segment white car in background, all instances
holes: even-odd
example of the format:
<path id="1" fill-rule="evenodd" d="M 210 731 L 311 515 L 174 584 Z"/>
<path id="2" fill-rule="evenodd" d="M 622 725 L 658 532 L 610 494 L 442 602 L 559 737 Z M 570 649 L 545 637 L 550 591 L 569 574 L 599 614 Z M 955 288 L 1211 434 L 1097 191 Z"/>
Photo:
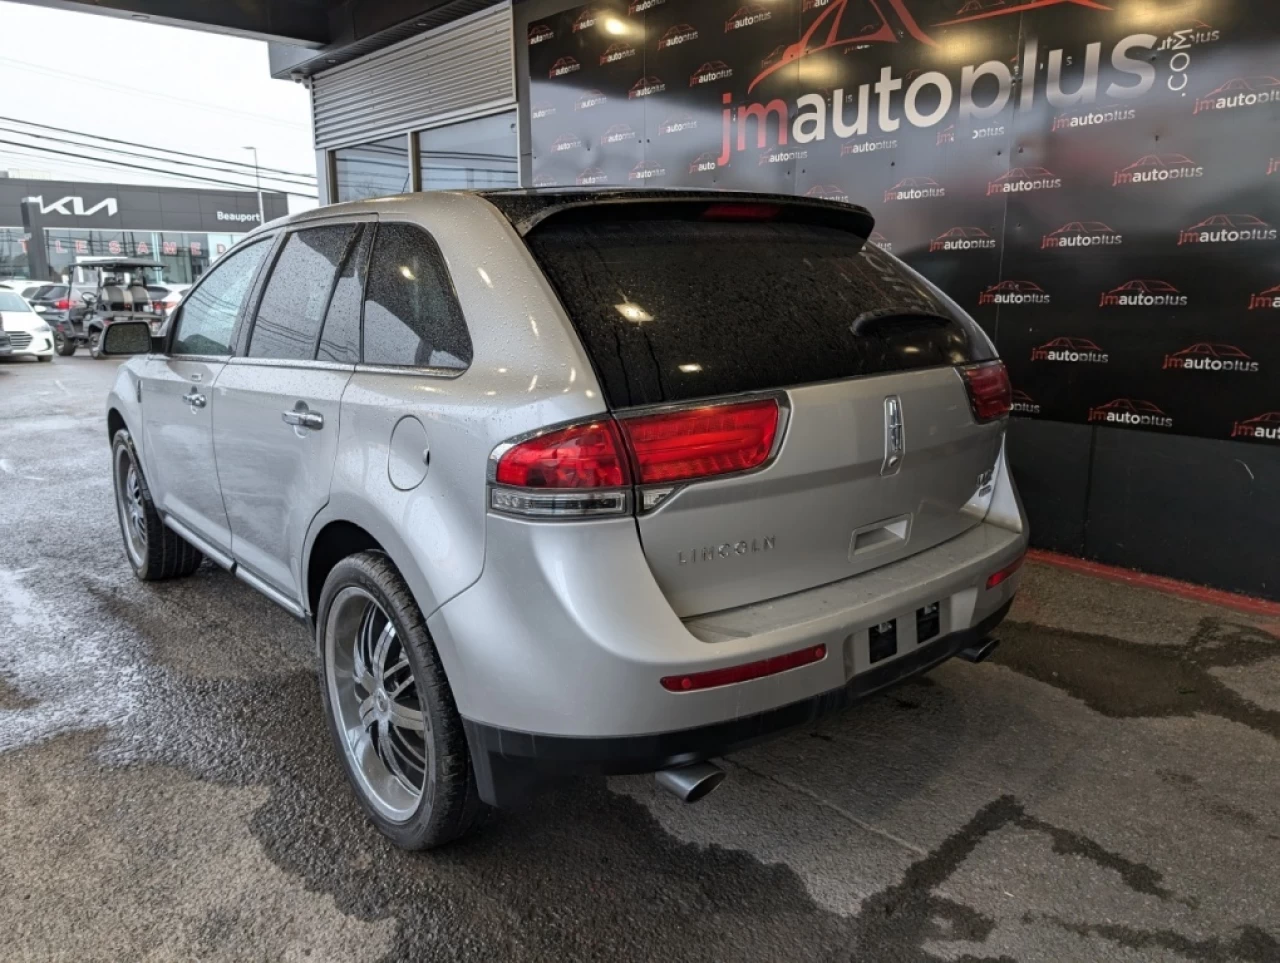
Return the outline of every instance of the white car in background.
<path id="1" fill-rule="evenodd" d="M 5 357 L 34 357 L 43 362 L 51 361 L 54 353 L 54 341 L 52 328 L 16 291 L 0 289 L 0 328 L 9 338 L 12 354 Z"/>

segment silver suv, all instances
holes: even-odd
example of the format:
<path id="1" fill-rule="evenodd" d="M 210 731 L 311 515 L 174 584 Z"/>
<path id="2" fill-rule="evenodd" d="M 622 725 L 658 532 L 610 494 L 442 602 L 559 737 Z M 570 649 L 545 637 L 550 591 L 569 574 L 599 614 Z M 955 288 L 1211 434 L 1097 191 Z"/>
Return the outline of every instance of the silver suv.
<path id="1" fill-rule="evenodd" d="M 508 806 L 571 772 L 656 773 L 667 788 L 695 800 L 724 775 L 708 760 L 824 714 L 955 656 L 981 659 L 1012 600 L 1027 540 L 1024 518 L 1003 454 L 1011 387 L 989 339 L 958 306 L 922 277 L 867 241 L 874 221 L 861 207 L 752 193 L 514 192 L 421 194 L 327 207 L 261 227 L 220 260 L 187 295 L 163 339 L 138 324 L 113 324 L 103 352 L 138 355 L 122 366 L 107 405 L 118 510 L 128 560 L 142 580 L 190 575 L 205 557 L 235 573 L 314 629 L 326 717 L 358 799 L 374 823 L 401 847 L 428 848 L 468 832 L 488 806 Z"/>

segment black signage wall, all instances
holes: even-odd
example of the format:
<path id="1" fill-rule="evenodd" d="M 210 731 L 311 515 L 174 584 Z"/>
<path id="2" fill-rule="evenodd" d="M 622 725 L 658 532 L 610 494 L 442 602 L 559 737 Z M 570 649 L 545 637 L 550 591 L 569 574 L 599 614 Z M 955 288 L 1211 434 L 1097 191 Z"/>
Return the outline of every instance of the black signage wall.
<path id="1" fill-rule="evenodd" d="M 1273 0 L 764 0 L 613 0 L 588 4 L 530 0 L 516 8 L 527 180 L 537 185 L 701 186 L 782 191 L 851 200 L 869 207 L 878 222 L 873 240 L 909 261 L 964 305 L 994 337 L 1013 375 L 1018 413 L 1026 417 L 1280 444 L 1280 23 Z"/>

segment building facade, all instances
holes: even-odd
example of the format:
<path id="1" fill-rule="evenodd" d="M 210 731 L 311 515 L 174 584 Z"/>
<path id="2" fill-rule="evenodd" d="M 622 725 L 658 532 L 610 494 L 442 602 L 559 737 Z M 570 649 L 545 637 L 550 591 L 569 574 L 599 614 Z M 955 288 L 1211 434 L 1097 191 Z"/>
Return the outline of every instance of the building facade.
<path id="1" fill-rule="evenodd" d="M 39 260 L 31 257 L 33 244 L 43 249 L 45 261 L 36 271 L 44 277 L 65 277 L 76 262 L 86 257 L 121 256 L 153 258 L 163 264 L 165 281 L 188 284 L 259 221 L 257 192 L 227 191 L 28 179 L 0 178 L 0 277 L 30 277 Z M 267 221 L 288 214 L 287 199 L 282 193 L 263 192 L 263 204 Z M 24 201 L 31 201 L 24 217 Z"/>

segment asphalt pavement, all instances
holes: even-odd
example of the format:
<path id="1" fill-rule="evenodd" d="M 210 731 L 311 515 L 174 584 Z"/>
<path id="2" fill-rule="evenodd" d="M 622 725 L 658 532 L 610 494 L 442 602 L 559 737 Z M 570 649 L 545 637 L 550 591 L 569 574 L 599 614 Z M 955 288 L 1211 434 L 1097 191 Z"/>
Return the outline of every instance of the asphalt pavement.
<path id="1" fill-rule="evenodd" d="M 693 807 L 659 793 L 650 777 L 588 779 L 493 820 L 479 836 L 430 855 L 395 851 L 362 819 L 327 740 L 306 629 L 262 597 L 208 563 L 191 579 L 143 586 L 127 568 L 113 506 L 103 402 L 117 364 L 78 356 L 48 364 L 0 362 L 0 959 L 6 961 L 656 961 L 1280 961 L 1280 623 L 1032 563 L 996 655 L 983 666 L 954 662 L 849 712 L 728 759 L 724 786 Z"/>

